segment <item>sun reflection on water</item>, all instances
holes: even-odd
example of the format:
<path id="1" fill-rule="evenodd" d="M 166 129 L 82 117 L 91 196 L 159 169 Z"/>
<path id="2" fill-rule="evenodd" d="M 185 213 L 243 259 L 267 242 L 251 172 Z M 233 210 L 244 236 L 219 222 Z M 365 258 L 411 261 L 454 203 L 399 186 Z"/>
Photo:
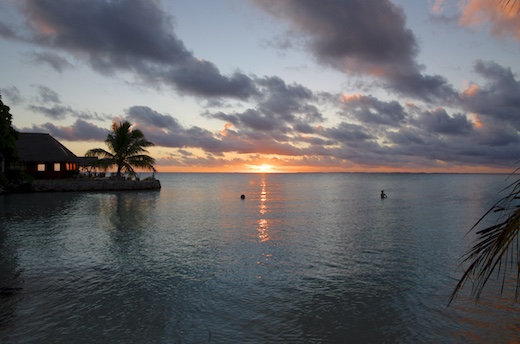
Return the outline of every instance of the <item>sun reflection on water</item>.
<path id="1" fill-rule="evenodd" d="M 261 187 L 260 202 L 259 211 L 261 215 L 258 221 L 258 225 L 257 229 L 260 242 L 265 242 L 270 240 L 269 229 L 269 223 L 265 216 L 267 212 L 267 201 L 266 180 L 265 175 L 262 176 Z"/>

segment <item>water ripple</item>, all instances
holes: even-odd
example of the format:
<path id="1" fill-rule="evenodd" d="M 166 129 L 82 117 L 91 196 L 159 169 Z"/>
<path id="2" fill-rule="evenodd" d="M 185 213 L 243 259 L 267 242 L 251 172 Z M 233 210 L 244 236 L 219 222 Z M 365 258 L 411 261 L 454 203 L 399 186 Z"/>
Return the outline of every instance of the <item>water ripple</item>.
<path id="1" fill-rule="evenodd" d="M 462 179 L 458 176 L 418 175 L 413 176 L 328 174 L 314 175 L 179 175 L 163 180 L 161 192 L 18 195 L 0 195 L 0 342 L 12 343 L 57 342 L 171 343 L 274 342 L 292 343 L 351 342 L 357 343 L 514 342 L 520 332 L 518 306 L 496 297 L 478 306 L 464 298 L 448 309 L 446 303 L 456 280 L 455 270 L 465 246 L 463 234 L 486 207 L 476 202 L 487 197 L 482 188 L 495 192 L 496 176 L 480 176 Z M 382 202 L 376 195 L 383 188 L 390 197 Z M 437 201 L 427 201 L 422 197 L 425 193 Z"/>

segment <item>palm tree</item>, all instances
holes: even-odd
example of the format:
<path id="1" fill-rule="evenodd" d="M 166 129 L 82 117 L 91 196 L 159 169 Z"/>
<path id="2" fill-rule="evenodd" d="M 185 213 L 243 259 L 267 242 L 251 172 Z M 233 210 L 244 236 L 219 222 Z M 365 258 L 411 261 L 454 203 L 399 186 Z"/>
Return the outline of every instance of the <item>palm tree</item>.
<path id="1" fill-rule="evenodd" d="M 477 302 L 483 290 L 489 280 L 496 271 L 497 277 L 502 280 L 502 293 L 506 283 L 506 278 L 511 274 L 516 274 L 515 302 L 519 302 L 520 296 L 520 189 L 520 179 L 518 179 L 505 188 L 511 191 L 485 213 L 479 221 L 472 227 L 471 231 L 476 230 L 477 238 L 474 245 L 463 257 L 463 263 L 469 264 L 451 295 L 449 302 L 450 304 L 469 280 L 473 283 L 471 293 Z M 520 11 L 519 0 L 498 0 L 497 4 L 500 9 L 510 15 L 518 15 Z M 494 225 L 478 230 L 483 220 L 493 214 L 499 215 Z M 518 173 L 520 169 L 516 169 L 513 174 Z"/>
<path id="2" fill-rule="evenodd" d="M 463 258 L 463 263 L 470 263 L 454 290 L 449 301 L 450 304 L 468 281 L 472 282 L 471 295 L 478 301 L 483 290 L 489 280 L 495 272 L 498 279 L 502 280 L 501 292 L 503 292 L 507 277 L 516 273 L 516 283 L 515 302 L 520 299 L 520 252 L 519 247 L 520 235 L 520 179 L 519 178 L 503 190 L 510 190 L 509 194 L 502 198 L 481 217 L 471 230 L 476 230 L 484 219 L 493 214 L 499 215 L 495 224 L 477 231 L 477 238 L 473 246 Z M 516 169 L 514 174 L 520 170 Z"/>
<path id="3" fill-rule="evenodd" d="M 121 172 L 125 172 L 134 177 L 135 173 L 134 167 L 147 169 L 155 172 L 154 165 L 155 161 L 151 156 L 142 153 L 148 153 L 145 147 L 153 146 L 153 143 L 147 140 L 139 129 L 131 130 L 132 124 L 127 121 L 112 124 L 112 132 L 108 134 L 107 138 L 105 141 L 110 151 L 100 148 L 91 149 L 86 153 L 86 157 L 96 157 L 101 158 L 88 165 L 105 169 L 117 164 L 117 177 L 121 177 Z"/>

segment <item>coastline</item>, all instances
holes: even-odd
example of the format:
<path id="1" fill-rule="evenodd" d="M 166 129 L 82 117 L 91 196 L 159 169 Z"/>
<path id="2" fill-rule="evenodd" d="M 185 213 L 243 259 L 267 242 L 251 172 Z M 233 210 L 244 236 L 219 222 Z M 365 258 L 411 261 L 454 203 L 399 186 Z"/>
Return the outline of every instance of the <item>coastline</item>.
<path id="1" fill-rule="evenodd" d="M 7 190 L 0 189 L 0 194 L 5 193 L 23 193 L 46 192 L 70 192 L 93 191 L 120 191 L 143 190 L 157 190 L 161 189 L 160 181 L 154 178 L 149 178 L 139 181 L 135 180 L 115 179 L 108 178 L 98 179 L 72 179 L 36 180 L 29 183 L 23 184 L 13 189 Z"/>

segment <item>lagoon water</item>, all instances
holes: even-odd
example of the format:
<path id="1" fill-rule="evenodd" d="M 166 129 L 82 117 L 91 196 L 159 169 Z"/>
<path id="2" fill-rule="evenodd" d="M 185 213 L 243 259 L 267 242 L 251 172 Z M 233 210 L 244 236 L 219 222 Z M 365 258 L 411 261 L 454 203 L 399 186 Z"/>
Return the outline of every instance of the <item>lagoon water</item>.
<path id="1" fill-rule="evenodd" d="M 498 191 L 508 184 L 505 175 L 389 174 L 158 174 L 163 190 L 139 192 L 57 193 L 0 195 L 0 343 L 328 343 L 510 343 L 520 341 L 520 307 L 514 304 L 510 293 L 500 298 L 491 290 L 478 305 L 473 302 L 467 290 L 448 308 L 449 296 L 462 272 L 456 269 L 474 236 L 465 234 L 501 195 Z M 383 200 L 378 196 L 383 188 L 389 198 Z"/>

